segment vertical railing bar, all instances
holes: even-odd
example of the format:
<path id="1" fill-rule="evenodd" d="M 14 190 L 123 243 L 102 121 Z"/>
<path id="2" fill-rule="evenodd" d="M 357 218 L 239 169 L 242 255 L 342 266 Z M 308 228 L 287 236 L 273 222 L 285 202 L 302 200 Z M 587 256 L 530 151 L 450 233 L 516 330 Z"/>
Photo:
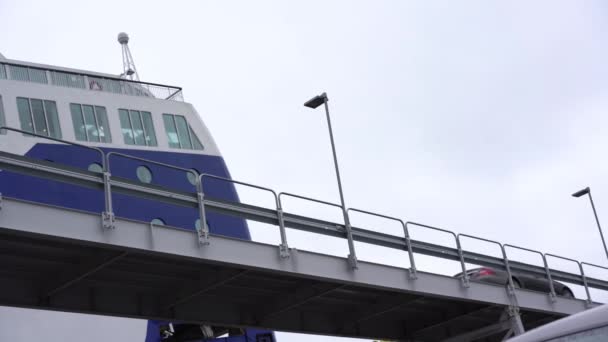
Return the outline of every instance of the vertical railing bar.
<path id="1" fill-rule="evenodd" d="M 464 260 L 464 256 L 458 236 L 454 232 L 441 228 L 435 227 L 428 225 L 410 221 L 405 223 L 405 226 L 412 225 L 442 232 L 452 235 L 454 237 L 459 256 L 463 276 L 462 279 L 462 283 L 464 287 L 469 287 L 469 280 L 468 276 L 466 272 L 466 266 Z"/>
<path id="2" fill-rule="evenodd" d="M 279 193 L 276 199 L 277 201 L 277 211 L 280 233 L 281 238 L 280 253 L 281 258 L 287 258 L 290 256 L 289 249 L 287 242 L 285 225 L 284 220 L 283 208 L 281 200 L 281 193 Z"/>
<path id="3" fill-rule="evenodd" d="M 526 251 L 539 254 L 542 258 L 546 274 L 548 279 L 550 290 L 550 297 L 552 301 L 555 301 L 556 295 L 553 283 L 551 274 L 549 269 L 548 266 L 545 255 L 542 252 L 526 248 L 508 244 L 505 244 L 504 247 L 509 247 Z"/>
<path id="4" fill-rule="evenodd" d="M 513 277 L 510 268 L 509 262 L 503 245 L 500 243 L 496 241 L 478 237 L 466 234 L 458 234 L 458 240 L 459 240 L 461 236 L 486 242 L 496 244 L 500 247 L 503 256 L 503 260 L 507 273 L 509 280 L 508 278 L 508 283 L 509 291 L 511 295 L 514 295 L 514 288 Z"/>
<path id="5" fill-rule="evenodd" d="M 199 176 L 192 170 L 168 164 L 152 160 L 141 158 L 118 152 L 111 151 L 106 156 L 106 161 L 104 165 L 104 190 L 106 193 L 105 200 L 106 198 L 106 207 L 110 209 L 104 218 L 104 223 L 106 228 L 114 228 L 114 224 L 115 218 L 112 209 L 111 182 L 110 183 L 111 175 L 111 157 L 114 156 L 135 160 L 176 170 L 191 174 L 195 177 Z M 200 225 L 204 225 L 203 220 Z"/>
<path id="6" fill-rule="evenodd" d="M 199 244 L 199 246 L 209 245 L 209 229 L 207 225 L 206 213 L 204 205 L 204 192 L 202 180 L 201 176 L 197 176 L 196 186 L 197 190 L 197 197 L 199 217 L 200 223 L 200 227 L 196 227 Z"/>
<path id="7" fill-rule="evenodd" d="M 349 261 L 351 265 L 356 265 L 356 260 L 351 259 L 354 254 L 354 240 L 352 240 L 352 235 L 348 234 L 350 227 L 350 222 L 348 219 L 348 210 L 345 210 L 341 205 L 304 196 L 294 194 L 286 192 L 280 192 L 279 195 L 279 200 L 282 195 L 286 196 L 305 200 L 313 202 L 327 205 L 341 209 L 345 219 L 344 224 L 344 230 L 346 233 L 346 238 L 349 244 L 349 250 L 352 252 L 349 256 Z"/>
<path id="8" fill-rule="evenodd" d="M 99 153 L 101 161 L 103 174 L 102 173 L 104 190 L 104 210 L 101 214 L 102 216 L 102 224 L 103 228 L 114 229 L 114 216 L 111 199 L 110 176 L 106 159 L 107 157 L 104 152 L 104 151 L 99 148 L 85 145 L 49 136 L 46 136 L 6 126 L 0 127 L 0 131 L 4 130 L 16 132 L 48 140 L 62 143 L 95 151 Z"/>
<path id="9" fill-rule="evenodd" d="M 199 209 L 201 214 L 204 215 L 205 213 L 203 200 L 204 196 L 202 192 L 203 188 L 203 177 L 211 178 L 230 183 L 237 184 L 265 191 L 272 193 L 274 197 L 277 214 L 277 219 L 279 226 L 281 237 L 281 244 L 279 247 L 281 257 L 285 258 L 289 257 L 289 250 L 288 248 L 283 218 L 281 213 L 282 209 L 280 204 L 279 197 L 273 189 L 268 188 L 249 183 L 209 174 L 202 174 L 198 176 L 198 182 L 200 185 L 201 194 L 199 202 Z M 208 227 L 201 221 L 201 225 L 205 234 L 209 235 Z"/>
<path id="10" fill-rule="evenodd" d="M 579 266 L 580 274 L 581 278 L 583 282 L 587 297 L 587 303 L 590 304 L 592 303 L 592 300 L 588 286 L 587 281 L 582 265 L 579 261 L 572 259 L 552 254 L 548 253 L 545 253 L 545 256 L 547 256 L 555 258 L 573 262 L 575 263 Z"/>
<path id="11" fill-rule="evenodd" d="M 404 231 L 405 240 L 408 252 L 408 255 L 410 263 L 410 276 L 413 280 L 417 278 L 416 271 L 416 267 L 409 234 L 407 227 L 403 220 L 393 217 L 381 214 L 371 212 L 363 210 L 352 208 L 348 208 L 346 212 L 352 211 L 361 213 L 382 218 L 399 222 L 401 224 Z"/>
<path id="12" fill-rule="evenodd" d="M 581 275 L 582 275 L 585 285 L 587 288 L 587 283 L 586 276 L 583 269 L 585 268 L 583 266 L 585 265 L 602 269 L 607 270 L 608 270 L 608 267 L 606 267 L 590 263 L 584 262 L 580 262 L 579 266 L 580 266 Z M 592 301 L 588 290 L 588 292 L 587 292 L 589 296 L 588 298 L 588 302 L 590 305 Z"/>

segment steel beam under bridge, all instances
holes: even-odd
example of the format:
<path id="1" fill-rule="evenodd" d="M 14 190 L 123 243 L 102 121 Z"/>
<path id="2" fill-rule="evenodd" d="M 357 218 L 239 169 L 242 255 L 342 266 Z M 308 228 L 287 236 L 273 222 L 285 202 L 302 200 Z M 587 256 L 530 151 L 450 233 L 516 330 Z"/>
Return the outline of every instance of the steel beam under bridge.
<path id="1" fill-rule="evenodd" d="M 459 279 L 418 271 L 416 280 L 405 269 L 360 261 L 356 272 L 351 269 L 345 258 L 292 249 L 290 258 L 281 258 L 276 246 L 212 235 L 210 245 L 200 246 L 196 232 L 117 218 L 114 230 L 103 229 L 99 215 L 4 198 L 0 215 L 0 305 L 151 319 L 159 319 L 224 326 L 258 327 L 286 331 L 356 337 L 395 339 L 410 341 L 438 341 L 474 332 L 497 323 L 514 301 L 504 287 L 472 282 L 467 289 Z M 559 297 L 551 300 L 547 294 L 518 289 L 514 293 L 525 329 L 584 310 L 588 307 L 586 301 Z"/>

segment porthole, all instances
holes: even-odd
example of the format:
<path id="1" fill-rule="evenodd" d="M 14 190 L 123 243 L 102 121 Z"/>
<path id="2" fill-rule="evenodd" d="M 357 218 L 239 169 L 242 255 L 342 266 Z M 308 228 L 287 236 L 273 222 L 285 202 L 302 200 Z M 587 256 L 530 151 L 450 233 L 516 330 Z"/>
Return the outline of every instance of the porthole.
<path id="1" fill-rule="evenodd" d="M 98 163 L 93 163 L 88 166 L 88 171 L 99 173 L 102 173 L 103 171 L 103 170 L 102 166 Z"/>
<path id="2" fill-rule="evenodd" d="M 136 174 L 139 180 L 143 183 L 151 183 L 152 179 L 152 174 L 149 168 L 143 165 L 136 168 Z"/>
<path id="3" fill-rule="evenodd" d="M 151 221 L 151 224 L 159 226 L 161 226 L 165 225 L 165 223 L 162 219 L 158 218 L 156 218 Z"/>
<path id="4" fill-rule="evenodd" d="M 193 169 L 190 169 L 191 172 L 187 172 L 187 178 L 188 180 L 191 184 L 196 186 L 197 181 L 199 174 L 197 170 Z"/>

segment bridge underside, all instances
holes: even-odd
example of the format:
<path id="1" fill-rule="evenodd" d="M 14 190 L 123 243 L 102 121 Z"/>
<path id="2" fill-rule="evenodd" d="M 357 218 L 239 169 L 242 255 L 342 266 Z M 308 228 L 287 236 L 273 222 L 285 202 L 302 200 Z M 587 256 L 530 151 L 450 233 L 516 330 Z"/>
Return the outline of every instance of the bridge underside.
<path id="1" fill-rule="evenodd" d="M 505 288 L 472 282 L 470 290 L 464 289 L 457 279 L 419 272 L 418 279 L 411 279 L 406 270 L 361 262 L 359 270 L 351 271 L 345 259 L 294 250 L 290 259 L 280 259 L 278 247 L 213 236 L 209 246 L 198 246 L 194 232 L 162 227 L 154 227 L 138 222 L 118 220 L 116 231 L 102 230 L 100 216 L 5 199 L 0 215 L 0 305 L 108 315 L 240 327 L 250 326 L 305 333 L 418 341 L 442 341 L 449 338 L 465 341 L 500 341 L 510 327 L 505 310 L 508 304 Z M 583 301 L 559 298 L 551 304 L 546 294 L 518 290 L 521 318 L 526 330 L 586 308 Z M 36 209 L 36 217 L 27 214 Z"/>
<path id="2" fill-rule="evenodd" d="M 89 246 L 71 241 L 51 240 L 43 236 L 25 235 L 4 230 L 0 236 L 0 304 L 4 305 L 143 318 L 154 318 L 199 323 L 203 322 L 224 326 L 257 326 L 280 330 L 332 335 L 438 341 L 493 325 L 504 319 L 504 306 L 389 291 L 321 280 L 307 279 L 256 270 L 216 265 L 194 260 L 185 260 L 168 255 L 155 255 L 99 246 Z M 559 318 L 559 315 L 522 310 L 521 317 L 526 330 Z M 496 332 L 496 339 L 488 338 L 483 341 L 501 340 L 508 326 Z"/>

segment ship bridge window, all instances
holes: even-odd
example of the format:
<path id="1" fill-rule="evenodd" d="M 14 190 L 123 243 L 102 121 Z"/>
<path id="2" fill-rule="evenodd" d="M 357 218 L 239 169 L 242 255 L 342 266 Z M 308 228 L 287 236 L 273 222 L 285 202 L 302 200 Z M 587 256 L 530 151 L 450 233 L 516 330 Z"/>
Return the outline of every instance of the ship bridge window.
<path id="1" fill-rule="evenodd" d="M 80 75 L 73 74 L 55 71 L 51 71 L 51 80 L 54 85 L 57 85 L 67 87 L 86 89 L 85 85 L 84 76 Z"/>
<path id="2" fill-rule="evenodd" d="M 80 141 L 99 142 L 111 143 L 111 135 L 106 111 L 105 107 L 82 104 L 71 103 L 70 107 L 73 125 L 75 133 L 76 139 Z"/>
<path id="3" fill-rule="evenodd" d="M 57 109 L 55 101 L 17 97 L 17 105 L 20 119 L 21 129 L 24 131 L 60 139 L 62 138 Z"/>
<path id="4" fill-rule="evenodd" d="M 150 112 L 124 109 L 119 109 L 119 114 L 122 131 L 125 144 L 132 145 L 153 146 L 157 146 L 157 142 L 154 128 Z"/>
<path id="5" fill-rule="evenodd" d="M 203 146 L 198 138 L 184 117 L 180 115 L 167 114 L 163 114 L 163 119 L 169 143 L 169 147 L 174 148 L 188 149 L 203 150 Z"/>
<path id="6" fill-rule="evenodd" d="M 48 82 L 46 72 L 45 70 L 41 69 L 25 67 L 13 65 L 9 65 L 9 68 L 11 79 L 16 80 L 33 82 L 46 84 Z"/>

